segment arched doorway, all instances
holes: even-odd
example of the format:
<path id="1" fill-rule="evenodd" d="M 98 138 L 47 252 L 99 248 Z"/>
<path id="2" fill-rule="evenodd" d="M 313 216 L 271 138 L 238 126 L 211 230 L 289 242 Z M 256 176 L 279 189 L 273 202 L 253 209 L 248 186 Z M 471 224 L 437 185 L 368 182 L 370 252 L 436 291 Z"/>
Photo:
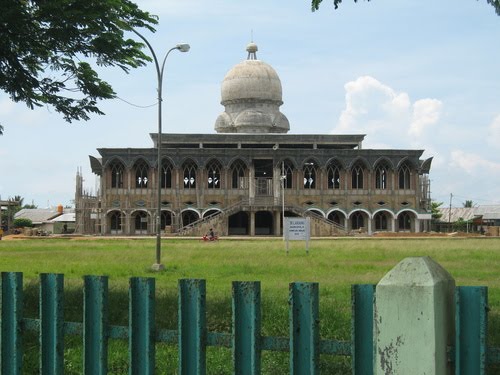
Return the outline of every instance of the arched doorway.
<path id="1" fill-rule="evenodd" d="M 186 210 L 182 212 L 182 226 L 186 226 L 196 221 L 200 218 L 198 213 L 196 211 L 190 210 Z"/>
<path id="2" fill-rule="evenodd" d="M 345 225 L 345 218 L 344 214 L 339 211 L 333 211 L 329 213 L 327 218 L 339 226 L 344 227 Z"/>
<path id="3" fill-rule="evenodd" d="M 389 222 L 390 222 L 388 213 L 383 211 L 380 211 L 375 214 L 374 218 L 375 228 L 376 231 L 387 231 L 389 228 Z"/>
<path id="4" fill-rule="evenodd" d="M 108 214 L 109 222 L 110 234 L 122 234 L 122 213 L 119 211 L 114 210 L 116 211 L 113 211 Z"/>
<path id="5" fill-rule="evenodd" d="M 148 214 L 144 211 L 138 211 L 134 213 L 133 212 L 132 216 L 134 228 L 134 234 L 141 235 L 149 234 L 148 233 Z"/>
<path id="6" fill-rule="evenodd" d="M 398 216 L 398 231 L 403 232 L 410 232 L 412 229 L 412 216 L 413 216 L 410 212 L 406 211 L 402 211 Z"/>
<path id="7" fill-rule="evenodd" d="M 161 212 L 161 228 L 162 232 L 164 230 L 168 232 L 171 232 L 172 220 L 172 212 L 164 210 L 162 211 Z"/>
<path id="8" fill-rule="evenodd" d="M 247 212 L 241 211 L 237 213 L 230 216 L 228 220 L 228 235 L 249 235 L 249 221 Z"/>
<path id="9" fill-rule="evenodd" d="M 273 215 L 271 212 L 267 211 L 259 211 L 255 213 L 255 235 L 271 235 L 274 233 L 273 230 Z"/>
<path id="10" fill-rule="evenodd" d="M 368 225 L 368 219 L 365 214 L 361 211 L 357 211 L 353 213 L 352 214 L 350 218 L 351 230 L 353 230 L 364 231 L 366 228 L 367 223 Z"/>
<path id="11" fill-rule="evenodd" d="M 218 209 L 209 209 L 203 213 L 203 218 L 209 217 L 210 216 L 214 216 L 219 214 L 222 212 Z"/>

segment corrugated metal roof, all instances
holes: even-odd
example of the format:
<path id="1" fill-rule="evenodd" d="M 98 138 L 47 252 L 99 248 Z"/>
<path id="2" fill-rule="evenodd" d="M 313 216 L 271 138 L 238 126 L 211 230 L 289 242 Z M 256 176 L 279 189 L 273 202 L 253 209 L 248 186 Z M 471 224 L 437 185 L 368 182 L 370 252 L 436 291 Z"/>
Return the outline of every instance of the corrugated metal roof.
<path id="1" fill-rule="evenodd" d="M 65 213 L 49 221 L 54 222 L 75 222 L 75 213 Z"/>
<path id="2" fill-rule="evenodd" d="M 500 205 L 484 205 L 486 206 L 481 206 L 469 208 L 459 207 L 451 207 L 451 217 L 450 214 L 450 207 L 440 207 L 439 211 L 442 215 L 439 221 L 444 222 L 449 222 L 447 221 L 456 222 L 461 218 L 466 221 L 471 220 L 475 218 L 481 218 L 491 220 L 497 219 L 498 221 L 500 218 Z"/>
<path id="3" fill-rule="evenodd" d="M 20 218 L 26 218 L 31 220 L 35 224 L 40 224 L 46 222 L 55 217 L 60 215 L 57 210 L 52 208 L 46 209 L 28 209 L 24 208 L 17 212 L 14 216 L 15 219 Z"/>
<path id="4" fill-rule="evenodd" d="M 442 208 L 440 206 L 439 211 L 442 215 L 439 221 L 444 222 L 450 222 L 448 221 L 455 222 L 461 219 L 467 221 L 472 220 L 475 216 L 475 207 L 469 208 L 456 208 L 452 207 L 450 212 L 450 207 Z"/>

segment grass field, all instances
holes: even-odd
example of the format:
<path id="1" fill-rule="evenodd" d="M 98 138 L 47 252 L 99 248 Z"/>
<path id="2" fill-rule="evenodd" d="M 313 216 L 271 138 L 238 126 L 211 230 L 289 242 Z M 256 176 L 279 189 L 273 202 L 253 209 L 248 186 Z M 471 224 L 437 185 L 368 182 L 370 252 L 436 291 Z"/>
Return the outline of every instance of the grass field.
<path id="1" fill-rule="evenodd" d="M 177 281 L 182 278 L 201 278 L 207 280 L 207 324 L 210 331 L 231 332 L 231 281 L 240 280 L 262 281 L 263 335 L 288 336 L 288 283 L 295 281 L 317 281 L 320 286 L 320 332 L 322 338 L 345 340 L 350 339 L 350 288 L 352 284 L 376 283 L 402 259 L 412 256 L 429 256 L 442 265 L 455 279 L 457 285 L 484 285 L 489 287 L 489 344 L 500 348 L 500 238 L 344 239 L 312 240 L 308 256 L 303 242 L 291 242 L 291 252 L 286 256 L 283 240 L 271 238 L 262 240 L 225 239 L 214 243 L 205 243 L 197 240 L 163 239 L 163 262 L 167 268 L 163 273 L 152 273 L 149 269 L 155 258 L 155 244 L 152 238 L 122 239 L 66 239 L 0 240 L 0 270 L 24 272 L 26 317 L 38 317 L 38 273 L 63 273 L 65 277 L 65 321 L 81 321 L 82 275 L 110 275 L 111 324 L 127 325 L 128 307 L 128 278 L 132 276 L 156 277 L 157 313 L 157 324 L 160 328 L 177 329 Z M 209 348 L 207 352 L 208 374 L 230 374 L 228 363 L 231 357 L 230 350 Z M 113 342 L 110 347 L 110 374 L 127 374 L 126 343 Z M 283 353 L 265 353 L 263 357 L 263 374 L 282 374 L 288 367 L 288 356 Z M 66 374 L 81 374 L 80 339 L 68 339 L 65 355 L 67 359 Z M 175 348 L 160 345 L 157 355 L 157 367 L 161 373 L 176 373 L 177 361 Z M 321 365 L 322 373 L 349 373 L 349 359 L 322 356 Z M 36 341 L 27 355 L 27 366 L 36 366 L 37 354 Z"/>

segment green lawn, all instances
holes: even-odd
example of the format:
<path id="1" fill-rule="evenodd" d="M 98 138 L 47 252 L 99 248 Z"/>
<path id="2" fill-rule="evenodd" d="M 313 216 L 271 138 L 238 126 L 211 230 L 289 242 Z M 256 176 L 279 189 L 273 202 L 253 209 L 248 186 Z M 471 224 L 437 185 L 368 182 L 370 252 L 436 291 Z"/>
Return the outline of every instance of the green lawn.
<path id="1" fill-rule="evenodd" d="M 128 278 L 132 276 L 156 277 L 157 313 L 157 324 L 160 328 L 177 329 L 177 281 L 182 278 L 201 278 L 207 280 L 207 322 L 210 331 L 231 332 L 231 280 L 261 280 L 264 335 L 288 336 L 288 284 L 294 281 L 317 281 L 320 286 L 320 298 L 321 338 L 350 340 L 350 285 L 355 284 L 376 283 L 402 259 L 412 256 L 430 256 L 450 272 L 458 285 L 484 285 L 489 287 L 489 333 L 490 344 L 500 348 L 500 238 L 368 239 L 347 239 L 311 240 L 308 256 L 303 242 L 291 242 L 291 252 L 286 256 L 284 241 L 272 238 L 261 240 L 225 239 L 214 243 L 206 243 L 195 240 L 163 239 L 163 262 L 168 269 L 161 273 L 152 273 L 149 269 L 155 258 L 155 239 L 44 239 L 0 241 L 0 271 L 23 271 L 26 297 L 25 308 L 27 317 L 36 317 L 38 313 L 38 273 L 63 273 L 65 277 L 65 321 L 81 321 L 82 275 L 110 275 L 111 324 L 127 325 Z M 209 375 L 230 373 L 227 363 L 231 358 L 230 350 L 209 348 L 207 354 Z M 112 342 L 110 349 L 110 374 L 127 374 L 126 343 Z M 288 355 L 281 353 L 264 353 L 263 358 L 263 373 L 281 374 L 288 366 Z M 176 348 L 159 345 L 157 365 L 161 373 L 176 373 Z M 68 339 L 66 354 L 67 358 L 66 374 L 81 373 L 78 345 L 81 339 Z M 321 356 L 322 373 L 349 373 L 349 359 Z M 28 363 L 36 362 L 36 349 L 28 356 Z"/>

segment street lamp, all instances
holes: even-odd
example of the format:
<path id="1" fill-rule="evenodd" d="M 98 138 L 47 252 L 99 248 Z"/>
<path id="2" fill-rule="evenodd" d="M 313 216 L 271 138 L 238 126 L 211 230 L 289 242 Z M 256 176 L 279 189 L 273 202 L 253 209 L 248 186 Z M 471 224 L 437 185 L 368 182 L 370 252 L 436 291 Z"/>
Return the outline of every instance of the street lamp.
<path id="1" fill-rule="evenodd" d="M 160 271 L 165 269 L 164 265 L 161 262 L 161 156 L 162 134 L 162 85 L 164 69 L 167 58 L 172 50 L 178 50 L 181 52 L 188 52 L 190 48 L 190 45 L 185 43 L 179 44 L 169 49 L 163 59 L 161 66 L 160 65 L 154 50 L 148 40 L 136 30 L 132 29 L 133 32 L 137 35 L 145 42 L 152 54 L 155 64 L 157 75 L 158 110 L 158 123 L 157 146 L 157 204 L 156 227 L 156 261 L 152 266 L 153 271 Z"/>
<path id="2" fill-rule="evenodd" d="M 281 172 L 280 180 L 281 180 L 282 200 L 282 224 L 283 236 L 283 240 L 285 240 L 285 185 L 287 176 L 286 175 L 284 165 L 284 161 L 282 161 Z"/>

